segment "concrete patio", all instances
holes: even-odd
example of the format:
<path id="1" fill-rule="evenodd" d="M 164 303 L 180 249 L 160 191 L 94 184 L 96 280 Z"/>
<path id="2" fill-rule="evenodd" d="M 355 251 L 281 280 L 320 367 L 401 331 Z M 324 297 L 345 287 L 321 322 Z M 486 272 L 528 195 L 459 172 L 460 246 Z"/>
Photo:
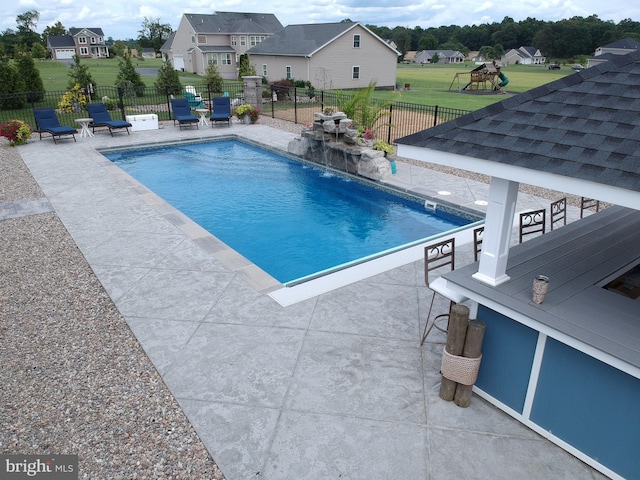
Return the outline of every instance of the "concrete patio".
<path id="1" fill-rule="evenodd" d="M 283 287 L 106 160 L 96 149 L 234 135 L 284 151 L 294 135 L 262 125 L 234 125 L 230 128 L 222 126 L 180 130 L 168 124 L 159 130 L 115 134 L 97 133 L 95 137 L 54 143 L 48 138 L 20 147 L 20 153 L 49 201 L 32 206 L 39 211 L 55 210 L 228 480 L 256 478 L 287 480 L 340 478 L 357 479 L 599 479 L 605 477 L 476 396 L 465 410 L 438 397 L 443 336 L 433 332 L 423 347 L 418 344 L 431 295 L 425 286 L 421 260 L 395 265 L 391 269 L 283 307 L 270 296 Z M 488 185 L 401 162 L 392 185 L 481 212 L 483 207 L 474 202 L 488 198 Z M 548 208 L 550 200 L 521 194 L 517 210 Z M 458 267 L 473 261 L 471 244 L 460 244 L 456 253 Z M 569 209 L 569 222 L 578 216 L 576 209 Z"/>

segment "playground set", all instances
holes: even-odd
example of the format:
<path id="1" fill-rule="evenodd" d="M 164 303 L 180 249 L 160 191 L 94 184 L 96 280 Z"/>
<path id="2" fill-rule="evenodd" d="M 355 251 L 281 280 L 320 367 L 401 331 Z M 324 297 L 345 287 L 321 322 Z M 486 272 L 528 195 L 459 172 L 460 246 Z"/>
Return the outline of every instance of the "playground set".
<path id="1" fill-rule="evenodd" d="M 481 90 L 487 92 L 506 93 L 503 89 L 509 82 L 508 78 L 501 70 L 501 66 L 494 62 L 490 63 L 483 63 L 472 70 L 468 72 L 460 72 L 456 73 L 449 87 L 450 92 L 454 84 L 457 80 L 457 91 L 479 92 Z M 461 89 L 461 77 L 465 82 L 467 75 L 469 79 Z"/>

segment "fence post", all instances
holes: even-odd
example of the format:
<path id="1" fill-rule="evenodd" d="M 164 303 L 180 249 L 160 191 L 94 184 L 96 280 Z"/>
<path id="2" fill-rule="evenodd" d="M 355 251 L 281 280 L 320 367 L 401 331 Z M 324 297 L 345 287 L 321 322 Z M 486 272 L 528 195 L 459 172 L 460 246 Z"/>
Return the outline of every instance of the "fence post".
<path id="1" fill-rule="evenodd" d="M 438 112 L 438 105 L 435 106 L 434 115 L 434 119 L 433 126 L 434 128 L 437 124 Z"/>
<path id="2" fill-rule="evenodd" d="M 296 124 L 298 123 L 297 118 L 297 87 L 294 86 L 294 123 Z"/>
<path id="3" fill-rule="evenodd" d="M 388 126 L 387 143 L 391 144 L 391 134 L 392 120 L 393 108 L 393 104 L 389 104 L 389 117 Z"/>
<path id="4" fill-rule="evenodd" d="M 120 87 L 117 88 L 117 89 L 119 101 L 119 107 L 121 114 L 121 119 L 125 121 L 124 101 L 123 97 L 124 93 L 124 90 Z"/>
<path id="5" fill-rule="evenodd" d="M 270 84 L 271 105 L 271 110 L 272 118 L 275 118 L 275 106 L 274 93 L 277 99 L 277 94 L 275 94 L 275 92 L 273 84 Z"/>

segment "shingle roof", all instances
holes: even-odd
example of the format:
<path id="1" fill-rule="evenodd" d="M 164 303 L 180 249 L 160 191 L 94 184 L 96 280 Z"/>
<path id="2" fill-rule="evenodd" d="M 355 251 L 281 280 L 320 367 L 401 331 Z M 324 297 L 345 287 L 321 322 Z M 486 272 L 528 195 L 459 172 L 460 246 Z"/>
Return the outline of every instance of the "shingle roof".
<path id="1" fill-rule="evenodd" d="M 90 31 L 98 36 L 100 36 L 104 37 L 104 34 L 101 28 L 90 28 L 86 27 L 82 28 L 75 28 L 73 27 L 69 29 L 70 36 L 74 36 L 84 30 Z"/>
<path id="2" fill-rule="evenodd" d="M 431 149 L 603 184 L 640 192 L 640 50 L 624 55 L 619 55 L 611 60 L 460 117 L 454 120 L 397 140 L 397 143 Z"/>
<path id="3" fill-rule="evenodd" d="M 273 14 L 259 13 L 223 12 L 216 12 L 212 14 L 195 14 L 185 13 L 184 15 L 198 34 L 272 34 L 278 31 L 282 30 L 283 26 Z"/>
<path id="4" fill-rule="evenodd" d="M 308 24 L 289 25 L 280 32 L 265 40 L 258 45 L 251 48 L 248 52 L 252 54 L 265 54 L 302 56 L 311 55 L 318 50 L 357 25 L 357 22 L 340 22 L 338 23 Z"/>
<path id="5" fill-rule="evenodd" d="M 47 41 L 50 48 L 75 48 L 75 43 L 73 37 L 69 35 L 65 35 L 61 36 L 51 36 L 47 37 Z"/>
<path id="6" fill-rule="evenodd" d="M 613 42 L 601 47 L 602 48 L 608 48 L 629 49 L 636 49 L 640 48 L 640 42 L 630 37 L 627 37 Z"/>

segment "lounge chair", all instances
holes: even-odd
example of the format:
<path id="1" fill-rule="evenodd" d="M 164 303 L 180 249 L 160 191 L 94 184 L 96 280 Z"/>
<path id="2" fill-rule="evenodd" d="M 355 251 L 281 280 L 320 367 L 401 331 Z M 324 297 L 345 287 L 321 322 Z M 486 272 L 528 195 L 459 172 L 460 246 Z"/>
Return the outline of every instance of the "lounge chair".
<path id="1" fill-rule="evenodd" d="M 104 103 L 97 103 L 93 104 L 87 104 L 86 107 L 92 120 L 91 126 L 94 133 L 96 128 L 104 127 L 108 128 L 111 135 L 113 136 L 113 131 L 116 130 L 126 129 L 126 133 L 130 134 L 129 128 L 133 126 L 129 122 L 122 120 L 113 120 Z"/>
<path id="2" fill-rule="evenodd" d="M 230 127 L 231 125 L 231 116 L 232 118 L 231 110 L 230 97 L 214 97 L 213 102 L 213 111 L 210 116 L 210 119 L 212 126 L 217 122 L 227 122 Z"/>
<path id="3" fill-rule="evenodd" d="M 192 114 L 187 99 L 171 99 L 172 114 L 174 122 L 174 126 L 178 122 L 180 130 L 184 124 L 188 126 L 192 124 L 198 128 L 199 119 Z"/>
<path id="4" fill-rule="evenodd" d="M 195 109 L 206 108 L 206 106 L 203 101 L 202 103 L 201 97 L 197 96 L 193 93 L 189 92 L 185 92 L 184 95 L 185 99 L 187 100 L 188 104 L 191 109 Z"/>
<path id="5" fill-rule="evenodd" d="M 75 128 L 68 126 L 61 126 L 53 108 L 33 109 L 36 125 L 36 130 L 39 134 L 39 138 L 42 139 L 42 133 L 49 133 L 57 145 L 56 137 L 68 136 L 72 136 L 76 143 L 75 134 L 79 132 Z"/>

